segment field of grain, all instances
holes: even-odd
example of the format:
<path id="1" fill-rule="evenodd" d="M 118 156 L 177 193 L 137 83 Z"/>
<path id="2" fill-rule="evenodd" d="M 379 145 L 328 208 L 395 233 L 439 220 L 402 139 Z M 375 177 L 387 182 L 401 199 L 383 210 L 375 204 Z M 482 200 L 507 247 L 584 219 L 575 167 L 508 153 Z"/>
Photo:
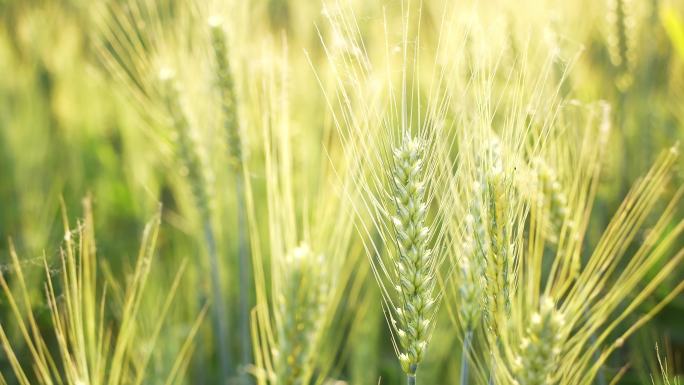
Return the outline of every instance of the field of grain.
<path id="1" fill-rule="evenodd" d="M 125 385 L 133 384 L 252 385 L 545 385 L 680 384 L 684 378 L 684 165 L 680 141 L 684 140 L 684 3 L 680 0 L 462 0 L 0 0 L 0 381 L 0 385 Z"/>

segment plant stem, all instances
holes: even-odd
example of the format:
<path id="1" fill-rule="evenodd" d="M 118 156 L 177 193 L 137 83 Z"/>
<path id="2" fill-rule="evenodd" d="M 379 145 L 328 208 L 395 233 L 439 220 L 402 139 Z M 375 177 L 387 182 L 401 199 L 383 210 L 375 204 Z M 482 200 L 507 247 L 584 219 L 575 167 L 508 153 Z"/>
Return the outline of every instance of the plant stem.
<path id="1" fill-rule="evenodd" d="M 240 329 L 242 352 L 242 364 L 247 365 L 251 360 L 251 354 L 249 320 L 250 309 L 249 298 L 249 290 L 251 286 L 250 277 L 250 268 L 248 254 L 248 250 L 245 195 L 245 191 L 242 178 L 244 172 L 236 172 L 235 176 L 236 180 L 236 199 L 237 205 L 238 235 L 238 253 L 239 285 Z M 250 384 L 250 378 L 245 374 L 240 376 L 243 384 Z"/>
<path id="2" fill-rule="evenodd" d="M 416 378 L 417 364 L 411 364 L 407 373 L 407 384 L 410 385 L 416 385 Z"/>
<path id="3" fill-rule="evenodd" d="M 490 356 L 491 358 L 491 365 L 489 369 L 488 384 L 489 385 L 493 385 L 494 383 L 494 373 L 496 368 L 495 367 L 496 363 L 494 361 L 493 351 Z M 500 344 L 500 340 L 497 336 L 497 344 Z"/>
<path id="4" fill-rule="evenodd" d="M 230 377 L 230 352 L 228 346 L 227 320 L 220 282 L 220 276 L 214 234 L 210 219 L 205 217 L 204 220 L 204 230 L 205 240 L 209 257 L 211 276 L 212 296 L 213 300 L 214 328 L 217 332 L 221 372 L 225 382 Z"/>
<path id="5" fill-rule="evenodd" d="M 469 373 L 469 367 L 468 352 L 469 352 L 472 339 L 472 331 L 468 330 L 465 335 L 463 343 L 461 362 L 460 381 L 460 385 L 467 385 L 468 381 Z"/>

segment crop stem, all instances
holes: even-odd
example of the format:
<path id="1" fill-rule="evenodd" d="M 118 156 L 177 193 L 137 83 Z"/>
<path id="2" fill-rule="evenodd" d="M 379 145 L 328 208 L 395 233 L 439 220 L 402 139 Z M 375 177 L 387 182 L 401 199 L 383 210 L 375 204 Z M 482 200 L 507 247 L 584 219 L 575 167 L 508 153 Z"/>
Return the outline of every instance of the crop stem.
<path id="1" fill-rule="evenodd" d="M 212 307 L 214 310 L 214 328 L 218 334 L 218 343 L 219 355 L 221 363 L 221 370 L 224 380 L 229 378 L 230 372 L 229 366 L 230 364 L 230 353 L 228 347 L 228 335 L 227 331 L 228 327 L 225 306 L 220 285 L 220 276 L 214 234 L 209 218 L 205 218 L 204 223 L 204 233 L 210 262 L 212 294 L 213 302 Z"/>
<path id="2" fill-rule="evenodd" d="M 236 173 L 236 197 L 237 205 L 238 235 L 238 264 L 240 289 L 239 294 L 240 319 L 239 324 L 240 329 L 242 352 L 242 363 L 246 366 L 250 361 L 251 354 L 249 322 L 250 307 L 248 291 L 251 286 L 250 277 L 250 268 L 248 254 L 246 211 L 244 183 L 243 182 L 241 173 Z M 250 382 L 249 376 L 244 375 L 241 382 L 248 385 Z"/>
<path id="3" fill-rule="evenodd" d="M 472 330 L 466 331 L 463 343 L 461 360 L 460 383 L 462 385 L 467 385 L 468 383 L 469 371 L 469 367 L 468 352 L 470 348 L 472 341 Z"/>

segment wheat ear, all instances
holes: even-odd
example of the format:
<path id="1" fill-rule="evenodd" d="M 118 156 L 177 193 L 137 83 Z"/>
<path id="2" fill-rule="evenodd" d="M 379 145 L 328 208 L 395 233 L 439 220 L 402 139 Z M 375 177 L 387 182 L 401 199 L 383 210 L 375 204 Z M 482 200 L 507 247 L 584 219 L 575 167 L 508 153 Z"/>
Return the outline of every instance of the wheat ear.
<path id="1" fill-rule="evenodd" d="M 221 18 L 215 16 L 210 18 L 208 22 L 211 36 L 211 43 L 215 59 L 215 74 L 221 102 L 223 124 L 225 132 L 235 181 L 235 190 L 237 217 L 239 288 L 239 297 L 240 319 L 239 324 L 242 352 L 242 363 L 246 365 L 250 362 L 251 353 L 249 323 L 250 306 L 249 301 L 249 292 L 252 286 L 248 250 L 245 191 L 243 160 L 243 152 L 241 140 L 237 99 L 235 84 L 228 56 L 228 43 Z M 242 383 L 249 382 L 249 378 L 242 373 Z"/>
<path id="2" fill-rule="evenodd" d="M 562 329 L 565 323 L 564 315 L 557 310 L 554 301 L 549 297 L 542 297 L 539 311 L 532 314 L 527 331 L 520 344 L 518 355 L 514 363 L 513 373 L 518 385 L 541 385 L 553 383 L 552 378 L 553 370 L 559 358 L 563 341 Z"/>
<path id="3" fill-rule="evenodd" d="M 397 238 L 396 242 L 398 254 L 395 265 L 398 276 L 399 306 L 396 310 L 398 318 L 397 331 L 401 348 L 399 359 L 403 370 L 407 375 L 409 384 L 415 384 L 416 370 L 423 357 L 427 344 L 427 340 L 433 306 L 435 303 L 433 274 L 429 260 L 433 257 L 428 245 L 430 230 L 426 225 L 427 207 L 425 196 L 424 149 L 422 142 L 405 134 L 401 146 L 394 150 L 393 186 L 394 200 L 396 211 L 393 220 Z"/>
<path id="4" fill-rule="evenodd" d="M 209 203 L 209 194 L 207 190 L 207 182 L 203 171 L 203 166 L 190 135 L 190 124 L 184 112 L 173 70 L 164 68 L 160 72 L 159 77 L 167 109 L 170 116 L 172 125 L 178 136 L 178 144 L 179 158 L 187 172 L 187 176 L 197 208 L 200 214 L 210 266 L 210 277 L 213 302 L 212 306 L 214 322 L 214 328 L 217 334 L 220 364 L 223 377 L 229 378 L 231 358 L 229 348 L 230 344 L 228 330 L 228 323 L 225 308 L 225 302 L 221 287 L 221 281 L 214 230 L 211 220 L 211 213 Z"/>

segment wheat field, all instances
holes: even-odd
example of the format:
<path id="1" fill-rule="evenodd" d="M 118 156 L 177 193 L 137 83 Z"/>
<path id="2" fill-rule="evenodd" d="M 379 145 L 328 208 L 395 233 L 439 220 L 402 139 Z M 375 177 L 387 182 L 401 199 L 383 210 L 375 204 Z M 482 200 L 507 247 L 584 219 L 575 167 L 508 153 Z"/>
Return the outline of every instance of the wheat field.
<path id="1" fill-rule="evenodd" d="M 135 384 L 250 385 L 545 385 L 680 384 L 684 376 L 684 167 L 680 142 L 684 137 L 684 2 L 677 0 L 490 0 L 0 0 L 0 285 L 0 385 L 131 385 Z"/>

